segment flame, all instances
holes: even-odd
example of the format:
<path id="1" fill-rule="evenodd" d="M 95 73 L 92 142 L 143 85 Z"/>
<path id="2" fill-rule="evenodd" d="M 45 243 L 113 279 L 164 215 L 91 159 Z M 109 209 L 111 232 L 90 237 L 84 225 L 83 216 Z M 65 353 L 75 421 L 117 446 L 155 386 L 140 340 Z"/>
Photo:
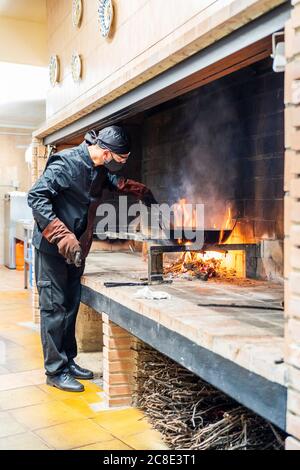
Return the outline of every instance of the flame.
<path id="1" fill-rule="evenodd" d="M 209 260 L 213 258 L 217 260 L 221 260 L 227 255 L 225 254 L 220 252 L 212 251 L 207 251 L 203 253 L 196 253 L 196 260 L 199 261 L 205 261 Z"/>
<path id="2" fill-rule="evenodd" d="M 230 229 L 232 225 L 232 211 L 230 206 L 228 209 L 227 218 L 225 222 L 225 228 L 220 231 L 219 242 L 220 243 L 222 243 L 222 239 L 223 241 L 225 231 Z"/>
<path id="3" fill-rule="evenodd" d="M 188 208 L 188 203 L 187 199 L 183 198 L 182 198 L 175 204 L 174 213 L 174 226 L 177 228 L 185 227 L 190 228 L 196 228 L 197 223 L 195 222 L 197 221 L 196 216 L 196 209 L 194 206 L 191 213 L 190 209 L 190 205 Z"/>
<path id="4" fill-rule="evenodd" d="M 183 253 L 165 269 L 165 274 L 175 277 L 182 275 L 199 279 L 206 280 L 213 278 L 231 279 L 234 277 L 245 277 L 245 253 L 243 250 L 229 251 L 211 251 L 202 252 L 188 251 Z M 194 212 L 191 217 L 190 211 L 185 209 L 186 199 L 181 199 L 178 203 L 178 212 L 173 216 L 178 216 L 176 220 L 184 226 L 188 226 L 194 228 L 195 224 Z M 227 211 L 220 232 L 219 243 L 223 243 L 225 230 L 230 230 L 232 226 L 232 209 L 230 206 Z M 179 245 L 190 245 L 193 243 L 179 240 Z M 214 229 L 217 229 L 214 223 Z"/>
<path id="5" fill-rule="evenodd" d="M 182 198 L 175 204 L 174 211 L 174 228 L 188 228 L 193 230 L 201 228 L 197 226 L 196 208 L 193 206 L 191 211 L 191 205 L 186 198 Z M 229 206 L 223 219 L 223 223 L 219 223 L 219 227 L 215 222 L 213 225 L 213 229 L 216 230 L 220 229 L 218 244 L 224 244 L 225 232 L 232 229 L 233 224 L 232 215 L 232 208 L 233 207 Z M 185 244 L 188 245 L 192 243 L 186 243 L 182 240 L 177 242 L 181 245 Z M 238 227 L 236 227 L 237 230 L 233 230 L 236 235 Z M 230 241 L 232 238 L 233 234 L 230 235 Z M 228 243 L 229 238 L 226 242 Z M 242 238 L 238 236 L 237 238 Z"/>
<path id="6" fill-rule="evenodd" d="M 175 204 L 174 211 L 174 227 L 185 227 L 193 229 L 197 228 L 196 208 L 192 206 L 192 212 L 191 209 L 191 204 L 186 198 L 182 198 Z M 222 228 L 222 237 L 224 230 L 230 229 L 232 225 L 232 208 L 229 206 L 227 212 L 224 218 L 225 219 L 224 223 L 220 224 Z M 214 229 L 218 229 L 216 223 L 214 223 L 213 226 Z"/>
<path id="7" fill-rule="evenodd" d="M 245 278 L 245 251 L 241 249 L 232 251 L 209 251 L 201 252 L 189 251 L 182 253 L 174 262 L 174 257 L 169 265 L 165 267 L 165 273 L 173 277 L 184 276 L 205 280 L 212 278 L 231 279 L 237 277 Z M 183 198 L 178 201 L 174 211 L 174 224 L 175 228 L 180 227 L 197 228 L 195 212 L 190 210 L 191 206 L 187 209 L 186 204 L 188 204 L 187 199 Z M 219 228 L 215 222 L 213 225 L 213 229 L 217 230 L 221 227 L 219 239 L 220 245 L 224 240 L 225 231 L 232 229 L 233 222 L 232 217 L 232 209 L 229 205 L 224 218 L 224 223 Z M 243 237 L 238 224 L 226 242 L 227 243 L 243 243 L 245 237 Z M 179 240 L 179 245 L 190 245 L 193 243 Z"/>

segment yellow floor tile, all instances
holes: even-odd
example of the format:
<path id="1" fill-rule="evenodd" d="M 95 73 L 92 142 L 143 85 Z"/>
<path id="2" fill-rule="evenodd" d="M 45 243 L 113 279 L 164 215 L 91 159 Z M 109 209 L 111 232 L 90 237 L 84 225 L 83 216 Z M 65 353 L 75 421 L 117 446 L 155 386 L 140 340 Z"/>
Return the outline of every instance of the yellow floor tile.
<path id="1" fill-rule="evenodd" d="M 43 366 L 43 361 L 41 358 L 37 358 L 23 357 L 24 358 L 16 359 L 9 359 L 5 362 L 5 366 L 11 373 L 16 372 L 16 373 L 26 371 L 31 371 L 37 369 L 41 369 Z"/>
<path id="2" fill-rule="evenodd" d="M 2 282 L 1 284 L 0 299 L 1 300 L 6 301 L 11 300 L 12 302 L 21 301 L 25 302 L 29 302 L 29 293 L 22 290 L 22 285 L 20 285 L 20 290 L 17 292 L 16 290 L 5 288 L 3 282 L 5 282 L 5 280 L 2 275 L 1 268 L 0 269 L 0 274 Z"/>
<path id="3" fill-rule="evenodd" d="M 37 333 L 30 330 L 20 325 L 15 325 L 14 329 L 2 332 L 1 333 L 1 337 L 3 337 L 7 339 L 23 346 L 27 345 L 25 344 L 30 344 L 30 342 L 36 343 L 40 341 L 39 336 Z"/>
<path id="4" fill-rule="evenodd" d="M 100 413 L 94 420 L 102 427 L 110 432 L 115 436 L 119 438 L 126 434 L 128 436 L 152 429 L 151 426 L 145 418 L 143 414 L 139 410 L 132 408 L 127 409 L 111 411 L 104 411 Z"/>
<path id="5" fill-rule="evenodd" d="M 119 409 L 112 409 L 104 411 L 101 416 L 102 422 L 109 422 L 113 420 L 120 421 L 120 420 L 129 419 L 133 421 L 137 421 L 143 418 L 145 416 L 144 415 L 139 409 L 131 407 L 127 407 L 129 408 Z"/>
<path id="6" fill-rule="evenodd" d="M 15 418 L 19 422 L 31 430 L 39 429 L 48 427 L 74 420 L 82 419 L 82 415 L 63 404 L 58 401 L 50 401 L 50 402 L 18 409 L 10 412 Z"/>
<path id="7" fill-rule="evenodd" d="M 53 400 L 51 396 L 35 386 L 29 386 L 7 391 L 0 391 L 0 410 L 10 410 L 43 403 Z"/>
<path id="8" fill-rule="evenodd" d="M 0 450 L 49 450 L 50 448 L 37 436 L 31 433 L 26 433 L 4 438 L 0 438 Z"/>
<path id="9" fill-rule="evenodd" d="M 18 345 L 15 344 L 8 341 L 4 341 L 5 352 L 5 356 L 7 360 L 11 360 L 34 359 L 40 359 L 35 353 L 34 349 L 32 349 L 29 347 L 25 347 Z"/>
<path id="10" fill-rule="evenodd" d="M 36 346 L 40 344 L 40 340 L 39 336 L 35 333 L 36 336 L 33 336 L 25 334 L 20 335 L 11 339 L 17 344 L 19 344 L 23 346 L 23 347 L 32 346 Z"/>
<path id="11" fill-rule="evenodd" d="M 5 390 L 10 390 L 27 386 L 43 384 L 45 381 L 45 374 L 43 369 L 37 369 L 39 370 L 28 371 L 16 373 L 12 373 L 1 375 L 0 386 L 0 391 Z"/>
<path id="12" fill-rule="evenodd" d="M 85 392 L 82 396 L 85 401 L 89 404 L 91 404 L 98 403 L 103 401 L 103 397 L 100 395 L 104 393 L 102 392 L 96 391 L 98 392 Z"/>
<path id="13" fill-rule="evenodd" d="M 16 357 L 20 357 L 25 354 L 25 349 L 20 346 L 16 345 L 13 343 L 0 337 L 1 345 L 1 364 L 4 365 L 10 360 L 12 360 Z"/>
<path id="14" fill-rule="evenodd" d="M 109 424 L 102 425 L 98 423 L 104 429 L 112 433 L 116 437 L 121 439 L 124 436 L 130 436 L 144 431 L 151 430 L 151 426 L 144 420 L 133 422 L 127 421 L 125 420 L 120 423 L 113 421 Z"/>
<path id="15" fill-rule="evenodd" d="M 95 393 L 104 391 L 99 387 L 99 386 L 92 382 L 84 380 L 85 381 L 79 380 L 84 386 L 85 388 L 85 392 L 89 393 L 91 392 L 95 392 Z"/>
<path id="16" fill-rule="evenodd" d="M 28 385 L 28 383 L 24 383 L 23 379 L 17 374 L 10 373 L 1 376 L 0 385 L 0 391 L 5 390 L 10 390 L 12 389 L 24 387 L 24 385 Z"/>
<path id="17" fill-rule="evenodd" d="M 23 433 L 27 430 L 12 416 L 12 415 L 7 412 L 2 411 L 4 412 L 0 412 L 0 438 Z"/>
<path id="18" fill-rule="evenodd" d="M 86 446 L 76 449 L 74 450 L 80 450 L 82 451 L 87 450 L 85 451 L 91 450 L 89 451 L 98 450 L 109 450 L 113 451 L 118 450 L 133 450 L 133 449 L 122 442 L 123 441 L 117 440 L 112 440 L 114 441 L 110 441 L 102 443 L 97 443 Z"/>
<path id="19" fill-rule="evenodd" d="M 103 404 L 102 389 L 91 381 L 80 381 L 86 387 L 84 392 L 78 393 L 64 392 L 47 385 L 43 364 L 43 356 L 39 331 L 34 331 L 22 323 L 32 321 L 32 311 L 29 293 L 21 290 L 15 290 L 17 277 L 22 289 L 22 277 L 0 267 L 0 307 L 0 339 L 5 345 L 5 359 L 0 365 L 0 450 L 35 450 L 52 449 L 101 450 L 166 449 L 160 438 L 159 434 L 153 431 L 141 412 L 133 408 L 118 410 L 97 410 L 97 406 Z"/>
<path id="20" fill-rule="evenodd" d="M 88 418 L 94 418 L 98 416 L 100 412 L 95 412 L 87 401 L 86 402 L 83 395 L 82 397 L 68 398 L 61 401 L 61 403 L 62 403 L 79 413 Z M 98 402 L 101 403 L 100 399 Z M 96 403 L 96 399 L 95 397 L 95 401 Z"/>
<path id="21" fill-rule="evenodd" d="M 102 442 L 111 441 L 114 439 L 112 435 L 102 429 L 95 423 L 88 419 L 81 419 L 83 420 L 74 421 L 67 423 L 36 431 L 36 434 L 49 445 L 59 450 L 66 450 L 78 448 L 92 444 Z"/>
<path id="22" fill-rule="evenodd" d="M 38 358 L 43 361 L 43 354 L 42 349 L 40 344 L 36 345 L 32 345 L 25 348 L 26 353 L 28 353 L 28 355 L 31 355 L 37 358 Z"/>
<path id="23" fill-rule="evenodd" d="M 138 434 L 129 436 L 125 436 L 122 438 L 123 442 L 131 447 L 136 450 L 168 450 L 167 444 L 164 444 L 159 433 L 153 430 L 149 430 Z"/>
<path id="24" fill-rule="evenodd" d="M 6 301 L 2 299 L 3 300 L 0 299 L 0 314 L 2 317 L 2 312 L 5 313 L 5 311 L 9 311 L 8 310 L 12 312 L 13 319 L 15 320 L 15 315 L 18 314 L 22 320 L 27 317 L 30 311 L 30 306 L 26 304 L 28 303 L 21 302 L 17 300 L 18 303 L 14 302 L 14 303 L 10 300 Z"/>

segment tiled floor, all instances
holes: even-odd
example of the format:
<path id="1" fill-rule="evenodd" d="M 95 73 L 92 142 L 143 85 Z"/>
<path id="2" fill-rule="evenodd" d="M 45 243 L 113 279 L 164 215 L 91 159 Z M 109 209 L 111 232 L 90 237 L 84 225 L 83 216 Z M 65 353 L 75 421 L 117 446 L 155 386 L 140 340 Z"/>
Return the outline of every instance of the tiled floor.
<path id="1" fill-rule="evenodd" d="M 101 407 L 102 391 L 97 385 L 91 382 L 84 382 L 86 391 L 78 394 L 63 392 L 45 385 L 45 380 L 39 334 L 23 324 L 31 321 L 30 295 L 22 290 L 23 274 L 0 267 L 0 450 L 21 450 L 25 449 L 36 450 L 59 449 L 94 450 L 124 450 L 143 449 L 147 450 L 166 449 L 159 434 L 151 428 L 141 412 L 132 408 L 127 409 L 94 411 Z"/>

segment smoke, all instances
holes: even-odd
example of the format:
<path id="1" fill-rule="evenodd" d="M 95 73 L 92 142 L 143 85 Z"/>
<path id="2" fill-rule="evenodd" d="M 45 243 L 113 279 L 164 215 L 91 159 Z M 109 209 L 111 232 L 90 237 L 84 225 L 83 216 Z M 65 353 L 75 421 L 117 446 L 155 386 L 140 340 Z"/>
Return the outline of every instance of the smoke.
<path id="1" fill-rule="evenodd" d="M 167 160 L 174 168 L 167 169 L 163 176 L 163 187 L 168 189 L 168 201 L 172 203 L 184 198 L 190 203 L 202 203 L 205 207 L 205 228 L 223 228 L 228 215 L 228 208 L 232 207 L 234 216 L 236 211 L 234 206 L 235 192 L 238 171 L 237 166 L 236 143 L 242 131 L 239 119 L 239 114 L 235 104 L 236 100 L 231 97 L 232 90 L 227 90 L 216 82 L 208 87 L 204 87 L 192 93 L 173 110 L 167 109 L 163 114 L 171 112 L 171 116 L 161 116 L 162 125 L 160 133 L 167 132 L 170 143 L 170 155 Z"/>

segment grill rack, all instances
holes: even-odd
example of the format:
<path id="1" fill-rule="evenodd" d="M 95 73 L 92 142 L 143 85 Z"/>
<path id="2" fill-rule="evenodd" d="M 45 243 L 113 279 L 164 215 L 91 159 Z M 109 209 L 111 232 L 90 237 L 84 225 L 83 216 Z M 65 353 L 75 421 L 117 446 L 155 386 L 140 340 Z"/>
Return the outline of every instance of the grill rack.
<path id="1" fill-rule="evenodd" d="M 163 275 L 163 261 L 164 263 L 163 255 L 166 253 L 173 253 L 196 252 L 203 253 L 207 251 L 217 251 L 225 254 L 231 251 L 245 251 L 246 277 L 251 278 L 255 278 L 257 269 L 257 260 L 261 255 L 261 243 L 233 244 L 217 244 L 213 245 L 209 244 L 203 245 L 202 249 L 198 249 L 193 248 L 193 245 L 182 245 L 170 240 L 150 240 L 146 238 L 141 234 L 137 232 L 132 233 L 124 231 L 116 232 L 106 231 L 104 235 L 108 239 L 132 240 L 140 242 L 146 242 L 148 246 L 148 284 L 158 284 L 166 282 Z"/>

